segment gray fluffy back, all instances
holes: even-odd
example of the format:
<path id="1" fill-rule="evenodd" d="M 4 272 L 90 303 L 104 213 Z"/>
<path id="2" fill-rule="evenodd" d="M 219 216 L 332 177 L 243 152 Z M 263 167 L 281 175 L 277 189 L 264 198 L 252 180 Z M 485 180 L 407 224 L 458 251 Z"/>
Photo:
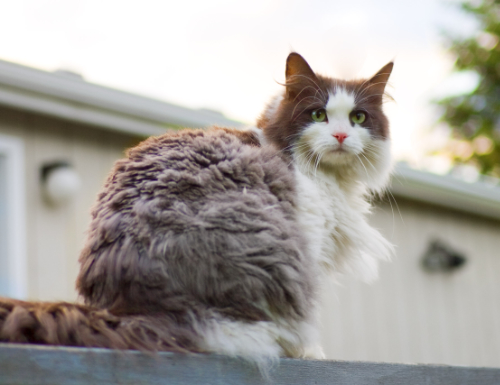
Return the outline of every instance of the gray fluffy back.
<path id="1" fill-rule="evenodd" d="M 296 223 L 296 192 L 293 171 L 273 146 L 260 147 L 253 136 L 226 129 L 215 128 L 207 131 L 185 130 L 149 139 L 127 152 L 127 157 L 116 163 L 92 211 L 92 221 L 85 246 L 80 257 L 81 270 L 76 284 L 87 305 L 109 310 L 116 315 L 166 315 L 171 325 L 169 332 L 173 339 L 181 335 L 187 347 L 197 346 L 197 325 L 217 317 L 246 322 L 284 320 L 299 321 L 307 317 L 308 305 L 313 295 L 312 275 L 305 242 Z"/>

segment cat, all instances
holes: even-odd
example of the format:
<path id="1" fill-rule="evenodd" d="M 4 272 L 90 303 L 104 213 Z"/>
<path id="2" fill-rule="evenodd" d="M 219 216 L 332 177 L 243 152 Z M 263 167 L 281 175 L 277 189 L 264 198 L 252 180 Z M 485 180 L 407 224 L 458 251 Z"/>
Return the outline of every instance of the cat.
<path id="1" fill-rule="evenodd" d="M 394 64 L 390 62 L 372 77 L 361 81 L 338 80 L 315 74 L 302 56 L 291 52 L 286 61 L 286 81 L 283 92 L 268 105 L 254 127 L 244 131 L 217 127 L 206 130 L 183 130 L 149 138 L 127 152 L 127 157 L 116 163 L 95 203 L 86 242 L 79 258 L 81 267 L 76 286 L 85 304 L 23 302 L 7 299 L 0 300 L 0 341 L 150 350 L 212 352 L 242 357 L 261 363 L 281 356 L 324 358 L 319 341 L 317 315 L 320 278 L 329 272 L 351 272 L 368 280 L 376 274 L 377 261 L 391 255 L 391 245 L 365 220 L 370 208 L 369 195 L 384 191 L 391 172 L 389 122 L 382 109 L 384 92 Z"/>

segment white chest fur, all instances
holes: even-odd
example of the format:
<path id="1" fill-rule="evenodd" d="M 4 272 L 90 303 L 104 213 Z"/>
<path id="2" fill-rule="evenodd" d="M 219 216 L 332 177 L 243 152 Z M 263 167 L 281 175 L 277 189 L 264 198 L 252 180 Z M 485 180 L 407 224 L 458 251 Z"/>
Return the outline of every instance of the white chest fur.
<path id="1" fill-rule="evenodd" d="M 346 193 L 335 180 L 322 175 L 309 176 L 297 169 L 296 173 L 298 192 L 298 221 L 308 240 L 310 254 L 317 262 L 321 271 L 346 272 L 351 273 L 368 282 L 377 277 L 377 262 L 381 259 L 386 259 L 391 255 L 392 247 L 382 236 L 379 232 L 368 224 L 365 216 L 369 209 L 369 205 L 363 198 L 362 191 L 357 194 Z"/>

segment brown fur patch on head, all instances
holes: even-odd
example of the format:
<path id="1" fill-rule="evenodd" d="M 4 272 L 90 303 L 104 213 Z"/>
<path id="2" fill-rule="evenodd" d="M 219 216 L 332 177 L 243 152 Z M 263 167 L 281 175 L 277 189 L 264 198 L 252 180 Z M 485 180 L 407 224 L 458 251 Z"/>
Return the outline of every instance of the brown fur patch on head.
<path id="1" fill-rule="evenodd" d="M 290 152 L 294 143 L 300 136 L 303 129 L 312 122 L 311 115 L 312 110 L 325 107 L 329 99 L 329 94 L 335 94 L 338 89 L 343 89 L 355 96 L 356 109 L 363 110 L 368 116 L 367 120 L 361 125 L 368 128 L 372 136 L 383 139 L 389 137 L 389 123 L 382 109 L 383 97 L 388 79 L 394 63 L 390 63 L 385 66 L 370 79 L 356 80 L 349 81 L 331 78 L 315 74 L 304 59 L 298 53 L 291 53 L 287 60 L 285 92 L 279 105 L 269 104 L 257 123 L 258 127 L 262 129 L 267 139 L 286 152 Z"/>
<path id="2" fill-rule="evenodd" d="M 355 96 L 356 109 L 361 110 L 367 113 L 367 120 L 361 125 L 368 128 L 372 137 L 380 139 L 385 139 L 389 138 L 389 122 L 382 109 L 383 105 L 384 97 L 388 96 L 385 91 L 389 78 L 393 68 L 393 63 L 390 62 L 379 70 L 376 74 L 369 79 L 365 80 L 349 81 L 345 81 L 345 88 Z"/>
<path id="3" fill-rule="evenodd" d="M 283 99 L 274 112 L 265 111 L 259 122 L 259 126 L 270 141 L 286 152 L 290 150 L 292 144 L 297 138 L 304 126 L 310 123 L 310 115 L 306 112 L 314 109 L 324 107 L 328 100 L 328 83 L 325 83 L 324 79 L 317 77 L 302 56 L 296 53 L 291 53 L 287 59 L 286 72 L 285 94 Z"/>

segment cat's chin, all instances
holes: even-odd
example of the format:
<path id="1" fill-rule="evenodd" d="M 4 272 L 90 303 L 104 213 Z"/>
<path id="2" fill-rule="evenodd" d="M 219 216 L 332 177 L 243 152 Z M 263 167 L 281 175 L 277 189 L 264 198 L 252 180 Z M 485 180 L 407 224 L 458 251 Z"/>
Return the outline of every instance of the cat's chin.
<path id="1" fill-rule="evenodd" d="M 328 151 L 321 155 L 321 164 L 332 166 L 339 165 L 343 165 L 352 164 L 352 162 L 356 161 L 356 155 L 351 151 L 347 149 L 343 148 L 337 148 Z"/>
<path id="2" fill-rule="evenodd" d="M 351 166 L 358 161 L 355 154 L 350 150 L 343 148 L 338 148 L 334 149 L 330 149 L 320 152 L 315 153 L 315 155 L 311 155 L 308 153 L 301 153 L 295 154 L 296 163 L 303 172 L 316 174 L 316 172 L 320 169 L 329 174 L 339 167 L 343 169 Z"/>

